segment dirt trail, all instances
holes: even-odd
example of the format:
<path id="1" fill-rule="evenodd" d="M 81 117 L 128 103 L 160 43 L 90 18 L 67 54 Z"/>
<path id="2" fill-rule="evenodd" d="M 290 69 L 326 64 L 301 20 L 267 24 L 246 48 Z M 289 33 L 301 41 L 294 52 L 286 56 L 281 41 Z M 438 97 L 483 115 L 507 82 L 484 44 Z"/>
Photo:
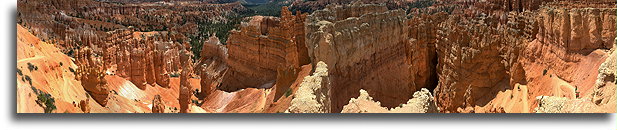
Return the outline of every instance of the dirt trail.
<path id="1" fill-rule="evenodd" d="M 28 58 L 20 59 L 16 62 L 19 64 L 20 63 L 29 61 L 34 60 L 40 59 L 45 57 L 46 56 L 42 56 L 36 55 L 38 56 Z"/>

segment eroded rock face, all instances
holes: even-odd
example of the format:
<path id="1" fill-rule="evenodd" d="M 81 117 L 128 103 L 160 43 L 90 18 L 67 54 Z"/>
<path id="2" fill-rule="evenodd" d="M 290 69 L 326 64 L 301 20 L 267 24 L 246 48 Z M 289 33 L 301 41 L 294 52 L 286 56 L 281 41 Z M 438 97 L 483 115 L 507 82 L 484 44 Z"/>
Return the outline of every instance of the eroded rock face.
<path id="1" fill-rule="evenodd" d="M 511 14 L 508 17 L 508 24 L 502 24 L 498 22 L 499 17 L 490 16 L 483 18 L 475 19 L 453 15 L 447 20 L 440 24 L 440 28 L 437 45 L 436 44 L 438 59 L 437 72 L 439 76 L 439 83 L 435 91 L 439 107 L 446 112 L 454 112 L 460 107 L 464 108 L 469 106 L 484 105 L 500 90 L 511 89 L 513 84 L 520 83 L 525 83 L 526 75 L 519 61 L 519 56 L 525 46 L 524 41 L 529 36 L 533 35 L 534 31 L 533 21 L 530 22 L 530 18 L 523 15 Z"/>
<path id="2" fill-rule="evenodd" d="M 406 60 L 408 51 L 406 46 L 408 41 L 407 31 L 404 27 L 406 18 L 403 10 L 394 10 L 388 11 L 387 7 L 378 5 L 374 5 L 352 4 L 353 5 L 336 6 L 332 5 L 323 10 L 316 11 L 307 18 L 306 33 L 307 38 L 306 45 L 309 50 L 309 54 L 314 65 L 318 61 L 322 61 L 329 65 L 328 68 L 332 81 L 332 92 L 337 94 L 332 96 L 333 112 L 339 112 L 349 99 L 357 96 L 360 89 L 365 89 L 378 101 L 382 102 L 384 106 L 393 107 L 410 99 L 412 93 L 418 89 L 411 85 L 410 77 L 409 64 Z"/>
<path id="3" fill-rule="evenodd" d="M 438 41 L 437 37 L 438 35 L 438 25 L 443 22 L 447 18 L 447 14 L 443 13 L 440 13 L 435 15 L 423 15 L 415 17 L 407 21 L 407 26 L 409 30 L 409 41 L 406 49 L 407 51 L 407 63 L 410 64 L 410 71 L 411 75 L 410 80 L 414 81 L 411 85 L 421 88 L 429 88 L 433 89 L 437 84 L 437 75 L 436 71 L 437 61 L 437 52 L 435 46 Z"/>
<path id="4" fill-rule="evenodd" d="M 165 105 L 162 100 L 160 95 L 155 95 L 155 96 L 152 101 L 152 113 L 164 113 L 165 107 Z"/>
<path id="5" fill-rule="evenodd" d="M 81 100 L 79 103 L 79 107 L 82 111 L 82 112 L 86 113 L 90 113 L 89 98 L 85 100 Z"/>
<path id="6" fill-rule="evenodd" d="M 290 87 L 295 81 L 298 75 L 298 73 L 299 69 L 291 66 L 290 66 L 286 68 L 279 68 L 277 71 L 276 86 L 274 99 L 275 101 L 277 100 L 284 95 L 287 91 L 291 91 L 290 88 Z"/>
<path id="7" fill-rule="evenodd" d="M 203 48 L 201 54 L 201 58 L 197 64 L 196 71 L 200 71 L 199 75 L 201 79 L 200 81 L 201 89 L 201 97 L 205 97 L 215 92 L 216 88 L 221 82 L 224 75 L 228 68 L 225 62 L 227 57 L 227 49 L 224 45 L 220 43 L 219 39 L 213 35 L 209 40 L 204 43 Z"/>
<path id="8" fill-rule="evenodd" d="M 595 92 L 598 95 L 598 107 L 601 111 L 608 110 L 606 107 L 612 105 L 602 105 L 609 102 L 599 100 L 611 100 L 610 96 L 599 96 L 600 95 L 615 95 L 613 90 L 603 88 L 603 83 L 597 84 L 599 80 L 604 80 L 601 75 L 607 76 L 607 74 L 602 74 L 602 62 L 609 59 L 615 44 L 615 24 L 616 9 L 609 4 L 579 3 L 571 3 L 563 2 L 561 3 L 550 3 L 540 9 L 536 18 L 538 22 L 538 30 L 537 39 L 529 43 L 521 56 L 521 62 L 528 73 L 531 73 L 530 68 L 542 68 L 535 71 L 539 71 L 550 72 L 545 75 L 556 78 L 565 82 L 574 89 L 578 89 L 581 97 L 592 98 Z M 546 96 L 544 95 L 555 96 L 554 92 L 534 92 L 530 97 Z M 534 84 L 529 88 L 533 91 L 541 91 L 540 87 L 532 86 L 539 84 L 534 82 L 529 82 Z M 533 104 L 540 104 L 539 100 L 532 100 Z M 610 83 L 607 87 L 613 87 Z M 600 69 L 600 71 L 594 71 L 592 70 Z M 566 89 L 566 91 L 575 91 L 571 90 Z"/>
<path id="9" fill-rule="evenodd" d="M 129 80 L 140 89 L 144 90 L 147 84 L 153 86 L 156 84 L 167 89 L 169 85 L 169 76 L 170 72 L 174 73 L 178 72 L 179 59 L 177 51 L 180 45 L 173 42 L 168 42 L 160 38 L 166 38 L 169 36 L 164 33 L 158 33 L 146 36 L 143 34 L 137 37 L 132 36 L 136 33 L 130 28 L 128 29 L 120 29 L 108 32 L 107 33 L 106 43 L 96 44 L 94 45 L 102 48 L 102 53 L 102 58 L 105 63 L 105 68 L 109 69 L 115 66 L 116 70 L 108 73 L 120 76 Z"/>
<path id="10" fill-rule="evenodd" d="M 412 99 L 408 100 L 406 104 L 400 104 L 399 107 L 394 108 L 390 109 L 381 106 L 380 102 L 374 101 L 365 90 L 361 89 L 360 92 L 360 96 L 356 98 L 352 98 L 347 105 L 343 107 L 342 113 L 434 113 L 439 112 L 435 102 L 434 98 L 430 92 L 426 88 L 422 88 L 421 90 L 414 93 Z"/>
<path id="11" fill-rule="evenodd" d="M 164 88 L 169 88 L 169 77 L 168 73 L 169 73 L 166 66 L 168 65 L 164 57 L 164 53 L 168 50 L 173 43 L 169 42 L 155 42 L 154 59 L 154 72 L 156 81 L 157 82 L 155 83 Z"/>
<path id="12" fill-rule="evenodd" d="M 615 94 L 617 78 L 616 79 L 617 64 L 616 66 L 617 60 L 617 54 L 613 47 L 613 49 L 609 56 L 604 63 L 603 62 L 598 71 L 599 71 L 596 82 L 594 85 L 593 92 L 587 97 L 590 97 L 592 102 L 596 105 L 607 108 L 602 112 L 614 113 L 617 109 L 615 109 L 617 103 Z"/>
<path id="13" fill-rule="evenodd" d="M 251 20 L 247 23 L 242 23 L 239 31 L 231 31 L 227 47 L 229 55 L 226 60 L 226 64 L 229 66 L 229 70 L 225 76 L 219 89 L 227 91 L 234 91 L 245 88 L 270 88 L 276 79 L 276 73 L 278 68 L 282 68 L 288 66 L 298 67 L 309 62 L 305 52 L 300 50 L 306 49 L 303 45 L 303 27 L 305 14 L 299 14 L 293 17 L 286 7 L 282 8 L 282 17 L 258 16 L 251 17 Z"/>
<path id="14" fill-rule="evenodd" d="M 192 87 L 188 80 L 193 77 L 192 76 L 193 69 L 192 66 L 192 57 L 191 59 L 192 54 L 187 50 L 182 50 L 179 57 L 182 65 L 182 69 L 180 73 L 180 86 L 179 90 L 180 94 L 178 99 L 180 104 L 180 113 L 187 113 L 191 98 L 192 94 L 191 92 L 192 88 Z"/>
<path id="15" fill-rule="evenodd" d="M 540 9 L 538 20 L 539 24 L 539 29 L 538 40 L 546 44 L 553 44 L 560 48 L 564 48 L 569 53 L 588 53 L 596 49 L 609 49 L 613 47 L 613 40 L 615 37 L 615 15 L 616 9 L 612 8 L 571 8 L 560 6 L 552 6 L 550 5 Z"/>
<path id="16" fill-rule="evenodd" d="M 323 62 L 318 62 L 313 75 L 305 77 L 303 81 L 294 95 L 294 97 L 291 102 L 291 105 L 286 112 L 295 113 L 328 113 L 332 112 L 331 97 L 332 93 L 331 90 L 331 79 L 329 76 L 328 65 Z"/>
<path id="17" fill-rule="evenodd" d="M 144 63 L 143 63 L 145 67 L 144 67 L 146 82 L 152 86 L 154 86 L 156 83 L 156 73 L 155 69 L 159 69 L 154 66 L 154 54 L 155 56 L 154 47 L 154 41 L 149 39 L 147 39 L 145 44 L 146 45 L 144 57 Z"/>
<path id="18" fill-rule="evenodd" d="M 108 86 L 106 84 L 104 69 L 95 59 L 92 55 L 92 51 L 90 48 L 86 47 L 77 52 L 76 57 L 76 63 L 78 66 L 75 78 L 80 81 L 85 90 L 93 97 L 96 102 L 105 107 L 107 103 L 107 98 L 109 94 Z"/>
<path id="19" fill-rule="evenodd" d="M 139 47 L 137 48 L 133 48 L 131 52 L 132 53 L 131 57 L 131 61 L 132 61 L 130 66 L 131 68 L 131 72 L 130 81 L 139 88 L 143 90 L 145 89 L 147 83 L 146 81 L 145 72 L 146 67 L 145 56 L 143 48 Z"/>

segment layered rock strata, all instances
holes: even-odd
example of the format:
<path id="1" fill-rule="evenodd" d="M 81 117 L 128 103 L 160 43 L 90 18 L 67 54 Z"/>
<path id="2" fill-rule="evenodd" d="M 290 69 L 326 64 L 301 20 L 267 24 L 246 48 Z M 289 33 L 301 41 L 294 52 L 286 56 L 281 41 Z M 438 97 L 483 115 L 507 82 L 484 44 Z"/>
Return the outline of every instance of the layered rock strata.
<path id="1" fill-rule="evenodd" d="M 227 57 L 227 48 L 222 44 L 217 37 L 213 35 L 209 40 L 204 43 L 201 54 L 201 59 L 195 64 L 199 65 L 195 69 L 195 71 L 199 71 L 200 78 L 201 92 L 201 97 L 206 97 L 214 93 L 216 89 L 216 87 L 220 85 L 222 78 L 227 70 L 227 66 L 225 62 Z"/>
<path id="2" fill-rule="evenodd" d="M 314 65 L 319 61 L 323 61 L 327 64 L 332 80 L 332 93 L 337 93 L 332 98 L 333 112 L 340 112 L 342 108 L 350 98 L 357 97 L 360 89 L 365 89 L 378 101 L 382 102 L 385 107 L 394 107 L 410 99 L 412 95 L 410 94 L 419 89 L 411 85 L 410 76 L 410 64 L 407 60 L 407 56 L 408 51 L 406 46 L 408 41 L 405 15 L 403 10 L 390 10 L 389 12 L 387 7 L 380 5 L 371 5 L 353 4 L 351 5 L 336 6 L 332 5 L 323 10 L 316 11 L 307 18 L 306 33 L 306 45 L 309 50 L 309 54 Z"/>
<path id="3" fill-rule="evenodd" d="M 540 17 L 538 17 L 539 29 L 538 40 L 546 44 L 553 44 L 560 48 L 564 48 L 567 53 L 588 53 L 592 50 L 599 49 L 608 49 L 613 48 L 616 28 L 614 25 L 616 16 L 615 13 L 617 10 L 614 8 L 571 8 L 560 6 L 546 6 L 541 8 L 539 12 Z M 563 59 L 568 59 L 564 57 Z"/>
<path id="4" fill-rule="evenodd" d="M 227 91 L 234 91 L 240 89 L 252 87 L 253 88 L 270 88 L 276 79 L 276 73 L 278 68 L 283 68 L 290 66 L 298 68 L 302 65 L 308 63 L 308 58 L 304 52 L 303 33 L 303 19 L 306 14 L 299 14 L 295 16 L 291 15 L 287 8 L 283 7 L 282 12 L 282 17 L 258 16 L 251 17 L 251 20 L 247 23 L 242 23 L 239 31 L 231 31 L 227 47 L 229 56 L 227 58 L 226 63 L 229 67 L 229 70 L 225 76 L 223 81 L 219 89 Z"/>

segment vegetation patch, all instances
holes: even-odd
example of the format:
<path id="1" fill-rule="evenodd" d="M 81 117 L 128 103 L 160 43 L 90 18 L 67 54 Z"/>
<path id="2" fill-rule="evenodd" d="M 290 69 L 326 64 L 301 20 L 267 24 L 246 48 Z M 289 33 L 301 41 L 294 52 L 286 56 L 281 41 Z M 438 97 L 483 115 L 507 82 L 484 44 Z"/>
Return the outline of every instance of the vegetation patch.
<path id="1" fill-rule="evenodd" d="M 284 0 L 274 0 L 274 1 L 266 3 L 267 4 L 243 4 L 245 7 L 253 11 L 254 11 L 254 15 L 269 16 L 273 16 L 280 17 L 281 8 L 284 6 L 286 6 L 289 4 L 281 4 L 279 3 L 286 1 Z"/>
<path id="2" fill-rule="evenodd" d="M 17 68 L 17 74 L 21 76 L 23 76 L 23 74 L 21 70 L 22 69 Z"/>
<path id="3" fill-rule="evenodd" d="M 55 100 L 50 94 L 40 90 L 32 86 L 31 88 L 37 96 L 37 98 L 36 103 L 40 106 L 44 108 L 44 112 L 46 113 L 50 113 L 57 109 L 55 105 Z"/>
<path id="4" fill-rule="evenodd" d="M 178 73 L 170 73 L 169 76 L 172 77 L 179 77 L 181 75 Z"/>
<path id="5" fill-rule="evenodd" d="M 200 90 L 196 89 L 193 91 L 193 95 L 196 97 L 200 97 L 198 96 L 200 92 L 198 91 Z"/>
<path id="6" fill-rule="evenodd" d="M 186 36 L 189 38 L 189 42 L 191 46 L 191 51 L 195 54 L 200 54 L 203 44 L 207 39 L 213 35 L 219 38 L 220 42 L 225 45 L 227 44 L 228 36 L 230 31 L 238 28 L 241 22 L 245 22 L 245 18 L 257 15 L 266 16 L 275 16 L 280 17 L 281 8 L 287 5 L 278 3 L 282 2 L 286 0 L 275 0 L 274 2 L 270 2 L 265 4 L 242 4 L 249 9 L 246 11 L 237 11 L 238 15 L 231 15 L 225 16 L 227 20 L 223 22 L 217 21 L 199 21 L 196 23 L 198 26 L 198 30 L 196 35 L 192 35 Z M 194 55 L 194 60 L 200 59 L 200 55 Z"/>
<path id="7" fill-rule="evenodd" d="M 32 79 L 29 77 L 31 76 L 25 75 L 25 77 L 24 77 L 27 82 L 28 80 L 29 85 L 32 85 Z"/>
<path id="8" fill-rule="evenodd" d="M 34 65 L 29 62 L 26 64 L 28 65 L 28 69 L 31 71 L 36 70 L 38 70 L 38 67 Z"/>
<path id="9" fill-rule="evenodd" d="M 292 89 L 290 88 L 285 92 L 285 96 L 288 97 L 292 94 Z"/>
<path id="10" fill-rule="evenodd" d="M 543 76 L 546 75 L 547 71 L 545 68 L 542 73 Z"/>

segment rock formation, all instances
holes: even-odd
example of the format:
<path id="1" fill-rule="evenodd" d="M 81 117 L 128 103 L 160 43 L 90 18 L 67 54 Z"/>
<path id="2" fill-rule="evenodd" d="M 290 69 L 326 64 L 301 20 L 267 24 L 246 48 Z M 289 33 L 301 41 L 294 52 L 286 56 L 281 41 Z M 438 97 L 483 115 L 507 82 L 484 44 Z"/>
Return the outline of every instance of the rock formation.
<path id="1" fill-rule="evenodd" d="M 17 1 L 19 7 L 17 21 L 25 26 L 32 27 L 34 34 L 46 40 L 50 40 L 54 39 L 63 44 L 73 44 L 69 39 L 80 39 L 83 30 L 93 31 L 98 34 L 113 30 L 124 28 L 131 26 L 135 27 L 136 31 L 150 32 L 151 31 L 169 31 L 178 33 L 177 37 L 171 39 L 177 41 L 181 40 L 188 41 L 188 36 L 194 33 L 197 28 L 184 28 L 192 26 L 190 23 L 195 23 L 203 21 L 227 21 L 229 16 L 235 16 L 248 10 L 238 2 L 222 4 L 214 4 L 197 1 L 177 1 L 166 3 L 151 3 L 143 2 L 127 4 L 106 1 L 90 0 L 39 0 L 37 1 Z M 155 16 L 165 16 L 156 18 Z"/>
<path id="2" fill-rule="evenodd" d="M 445 13 L 440 13 L 435 15 L 421 15 L 408 20 L 406 24 L 409 30 L 409 41 L 406 49 L 407 51 L 407 63 L 410 64 L 410 71 L 411 75 L 410 79 L 414 81 L 412 86 L 423 88 L 430 88 L 432 91 L 437 84 L 437 75 L 436 71 L 437 61 L 437 52 L 435 46 L 438 41 L 438 25 L 444 21 L 447 17 Z"/>
<path id="3" fill-rule="evenodd" d="M 152 113 L 165 113 L 165 105 L 162 100 L 160 95 L 155 95 L 155 96 L 152 101 Z"/>
<path id="4" fill-rule="evenodd" d="M 364 4 L 357 4 L 338 6 L 331 5 L 322 10 L 317 11 L 307 17 L 306 34 L 306 44 L 309 51 L 309 55 L 314 65 L 318 61 L 322 61 L 329 65 L 328 68 L 332 81 L 332 93 L 337 93 L 332 98 L 333 112 L 339 112 L 351 97 L 357 97 L 360 89 L 365 89 L 378 101 L 387 107 L 394 107 L 410 99 L 412 95 L 410 94 L 419 89 L 412 85 L 410 79 L 410 63 L 407 59 L 408 47 L 406 47 L 408 41 L 407 32 L 408 30 L 404 27 L 406 20 L 403 10 L 389 10 L 386 6 L 370 4 Z"/>
<path id="5" fill-rule="evenodd" d="M 435 103 L 434 97 L 432 95 L 427 89 L 423 88 L 421 90 L 414 93 L 412 99 L 408 100 L 406 104 L 400 104 L 399 107 L 389 109 L 381 106 L 380 102 L 375 102 L 369 95 L 365 90 L 361 89 L 360 92 L 360 96 L 356 98 L 352 98 L 347 105 L 343 107 L 342 113 L 435 113 L 439 112 L 439 111 Z"/>
<path id="6" fill-rule="evenodd" d="M 291 102 L 291 105 L 286 112 L 295 113 L 328 113 L 332 112 L 331 97 L 332 93 L 331 88 L 331 77 L 329 77 L 328 65 L 323 62 L 318 62 L 313 75 L 305 77 L 295 94 Z"/>
<path id="7" fill-rule="evenodd" d="M 617 77 L 616 79 L 617 71 L 617 64 L 616 66 L 617 60 L 617 54 L 614 47 L 611 51 L 610 56 L 606 60 L 599 68 L 599 73 L 596 81 L 592 90 L 591 94 L 585 96 L 586 98 L 590 98 L 591 102 L 598 106 L 599 112 L 608 113 L 614 113 L 617 109 L 616 110 L 617 104 L 617 98 L 614 94 L 617 86 Z"/>
<path id="8" fill-rule="evenodd" d="M 599 49 L 609 49 L 613 47 L 613 40 L 615 37 L 615 26 L 612 24 L 615 23 L 615 13 L 616 9 L 596 8 L 571 8 L 560 6 L 551 6 L 549 5 L 540 9 L 538 20 L 539 25 L 538 40 L 546 44 L 553 44 L 560 48 L 565 48 L 567 53 L 573 52 L 574 53 L 588 53 L 592 50 Z"/>
<path id="9" fill-rule="evenodd" d="M 461 106 L 465 103 L 465 97 L 470 98 L 477 98 L 487 93 L 490 88 L 505 80 L 507 75 L 505 66 L 500 62 L 504 59 L 500 55 L 499 49 L 500 43 L 505 42 L 499 38 L 495 31 L 486 25 L 474 25 L 474 23 L 462 23 L 469 22 L 462 17 L 452 17 L 443 24 L 447 26 L 444 33 L 439 35 L 442 36 L 441 41 L 437 43 L 437 52 L 439 56 L 437 69 L 439 74 L 439 84 L 435 91 L 439 107 L 447 111 L 452 111 Z M 471 95 L 465 95 L 467 89 L 472 89 Z"/>
<path id="10" fill-rule="evenodd" d="M 289 66 L 291 67 L 283 68 L 279 68 L 277 71 L 276 86 L 274 99 L 275 101 L 277 100 L 290 90 L 290 86 L 295 82 L 296 78 L 298 75 L 298 68 L 293 67 Z"/>
<path id="11" fill-rule="evenodd" d="M 189 1 L 141 2 L 130 0 L 112 0 L 120 3 L 86 0 L 19 0 L 18 5 L 17 78 L 18 112 L 151 112 L 155 113 L 250 112 L 328 113 L 333 112 L 356 113 L 474 113 L 535 112 L 542 113 L 615 112 L 617 106 L 615 69 L 617 33 L 615 0 L 357 0 L 282 1 L 274 4 L 291 4 L 294 14 L 286 7 L 281 8 L 280 17 L 264 16 L 235 17 L 250 13 L 238 2 L 223 4 L 209 4 L 214 1 Z M 42 93 L 56 101 L 57 110 L 49 110 L 48 104 L 29 95 Z M 229 38 L 226 29 L 237 28 L 229 32 Z"/>
<path id="12" fill-rule="evenodd" d="M 193 87 L 191 85 L 188 80 L 193 77 L 192 76 L 193 69 L 192 66 L 192 54 L 187 50 L 184 49 L 180 51 L 180 55 L 179 57 L 182 65 L 182 69 L 180 73 L 180 79 L 179 96 L 178 100 L 180 104 L 180 113 L 187 113 L 188 108 L 191 101 L 192 92 L 191 92 Z"/>
<path id="13" fill-rule="evenodd" d="M 202 98 L 212 94 L 216 89 L 216 87 L 220 84 L 225 73 L 227 69 L 227 65 L 225 63 L 227 56 L 227 48 L 221 43 L 217 37 L 213 35 L 209 39 L 209 40 L 204 43 L 201 54 L 201 58 L 197 64 L 196 71 L 200 71 L 200 78 L 201 92 Z"/>
<path id="14" fill-rule="evenodd" d="M 154 86 L 156 83 L 156 69 L 160 69 L 157 65 L 155 68 L 154 63 L 155 59 L 154 58 L 155 54 L 154 50 L 155 48 L 154 41 L 150 39 L 146 39 L 145 42 L 145 46 L 146 46 L 144 54 L 144 63 L 143 63 L 145 67 L 144 68 L 145 73 L 146 83 L 152 86 Z"/>
<path id="15" fill-rule="evenodd" d="M 306 55 L 302 49 L 304 49 L 303 42 L 303 19 L 306 14 L 298 14 L 294 17 L 284 6 L 281 13 L 282 18 L 266 16 L 253 16 L 248 23 L 242 23 L 239 31 L 231 31 L 227 47 L 229 56 L 227 58 L 226 63 L 229 67 L 229 71 L 226 74 L 219 89 L 227 91 L 234 91 L 240 89 L 252 87 L 255 88 L 270 88 L 273 84 L 276 78 L 276 73 L 278 68 L 282 68 L 288 66 L 292 66 L 297 68 L 306 63 L 308 63 Z"/>
<path id="16" fill-rule="evenodd" d="M 107 67 L 115 66 L 116 69 L 114 73 L 119 76 L 128 79 L 139 88 L 143 90 L 148 83 L 153 86 L 156 84 L 164 88 L 169 88 L 169 76 L 176 74 L 180 68 L 179 50 L 182 46 L 177 43 L 166 41 L 159 38 L 167 37 L 167 34 L 161 33 L 157 33 L 153 35 L 145 36 L 143 34 L 137 37 L 132 37 L 136 33 L 130 28 L 128 29 L 120 29 L 108 32 L 107 33 L 107 43 L 97 45 L 102 47 L 104 51 L 102 58 L 106 63 Z"/>
<path id="17" fill-rule="evenodd" d="M 131 75 L 130 79 L 132 83 L 136 85 L 139 88 L 143 90 L 146 86 L 145 85 L 147 84 L 145 74 L 146 64 L 145 59 L 144 48 L 138 47 L 137 48 L 133 48 L 131 52 L 132 53 L 131 58 Z"/>
<path id="18" fill-rule="evenodd" d="M 538 102 L 538 106 L 533 110 L 537 113 L 592 113 L 601 112 L 599 108 L 594 104 L 587 99 L 569 99 L 565 97 L 542 96 L 539 96 L 535 98 Z"/>
<path id="19" fill-rule="evenodd" d="M 168 42 L 155 42 L 154 59 L 154 63 L 153 61 L 154 67 L 154 71 L 155 75 L 156 83 L 157 84 L 164 88 L 169 88 L 169 71 L 166 66 L 168 65 L 164 57 L 164 53 L 169 49 L 172 43 Z"/>
<path id="20" fill-rule="evenodd" d="M 93 60 L 96 59 L 92 55 L 92 50 L 87 47 L 77 52 L 76 57 L 76 63 L 78 66 L 75 78 L 81 82 L 81 84 L 84 88 L 91 96 L 95 101 L 103 106 L 107 105 L 107 98 L 109 95 L 109 91 L 104 78 L 105 75 L 104 70 L 100 64 Z"/>
<path id="21" fill-rule="evenodd" d="M 89 98 L 85 100 L 81 100 L 79 103 L 79 107 L 82 111 L 82 112 L 86 113 L 90 113 Z"/>

